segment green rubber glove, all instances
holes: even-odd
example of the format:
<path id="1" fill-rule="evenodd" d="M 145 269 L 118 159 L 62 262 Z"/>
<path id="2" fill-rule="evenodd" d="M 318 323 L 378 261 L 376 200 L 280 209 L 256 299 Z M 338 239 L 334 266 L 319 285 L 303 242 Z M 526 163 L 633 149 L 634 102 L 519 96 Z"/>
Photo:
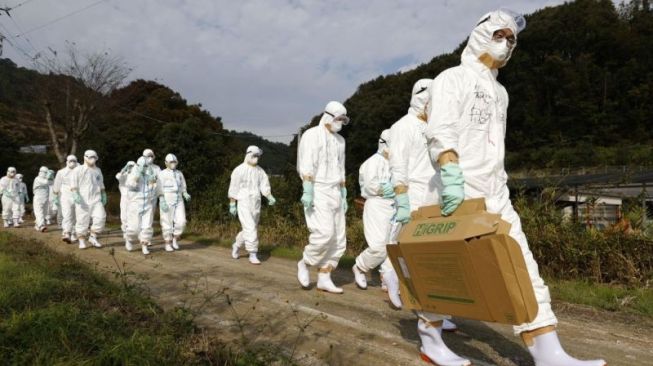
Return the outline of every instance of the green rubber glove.
<path id="1" fill-rule="evenodd" d="M 79 192 L 78 191 L 74 191 L 73 194 L 73 200 L 75 204 L 80 205 L 82 202 L 82 198 Z"/>
<path id="2" fill-rule="evenodd" d="M 342 207 L 345 213 L 347 212 L 348 208 L 347 195 L 347 191 L 346 187 L 341 187 L 341 191 Z"/>
<path id="3" fill-rule="evenodd" d="M 229 211 L 231 215 L 231 216 L 236 217 L 237 215 L 237 203 L 235 202 L 231 202 L 230 205 Z"/>
<path id="4" fill-rule="evenodd" d="M 105 207 L 108 202 L 108 200 L 107 195 L 105 191 L 102 191 L 101 194 L 101 202 Z"/>
<path id="5" fill-rule="evenodd" d="M 55 195 L 53 201 L 56 206 L 61 206 L 60 202 L 60 198 L 59 195 Z"/>
<path id="6" fill-rule="evenodd" d="M 276 203 L 276 199 L 271 195 L 270 195 L 267 197 L 268 201 L 268 205 L 270 206 L 274 206 Z"/>
<path id="7" fill-rule="evenodd" d="M 464 179 L 462 171 L 460 167 L 457 163 L 448 163 L 441 167 L 441 177 L 444 188 L 443 187 L 442 195 L 441 212 L 443 216 L 449 216 L 454 212 L 463 201 L 465 196 L 464 191 Z"/>
<path id="8" fill-rule="evenodd" d="M 387 198 L 387 199 L 396 197 L 395 196 L 394 187 L 390 182 L 385 182 L 387 183 L 383 183 L 381 187 L 383 192 L 383 198 Z"/>
<path id="9" fill-rule="evenodd" d="M 190 202 L 191 198 L 191 195 L 186 192 L 183 192 L 182 194 L 183 198 L 186 202 Z"/>
<path id="10" fill-rule="evenodd" d="M 314 187 L 313 182 L 308 181 L 304 181 L 306 182 L 303 182 L 303 193 L 301 199 L 301 201 L 305 209 L 307 209 L 311 208 L 313 204 L 314 194 Z"/>
<path id="11" fill-rule="evenodd" d="M 403 193 L 396 195 L 395 200 L 397 208 L 396 221 L 406 225 L 410 220 L 410 212 L 411 214 L 410 206 L 409 197 L 407 193 Z"/>
<path id="12" fill-rule="evenodd" d="M 166 213 L 169 211 L 169 207 L 165 198 L 166 197 L 161 196 L 160 198 L 159 196 L 159 204 L 162 212 Z"/>

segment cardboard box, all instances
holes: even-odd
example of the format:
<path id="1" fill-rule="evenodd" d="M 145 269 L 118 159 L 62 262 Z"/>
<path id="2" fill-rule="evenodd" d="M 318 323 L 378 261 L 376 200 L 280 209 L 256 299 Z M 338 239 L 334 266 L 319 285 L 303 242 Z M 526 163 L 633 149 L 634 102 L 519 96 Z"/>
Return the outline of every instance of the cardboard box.
<path id="1" fill-rule="evenodd" d="M 442 217 L 438 206 L 424 207 L 413 213 L 411 222 L 404 226 L 399 237 L 399 245 L 387 245 L 388 254 L 399 276 L 401 296 L 405 308 L 492 322 L 516 325 L 532 321 L 537 314 L 538 307 L 520 247 L 516 241 L 509 236 L 510 225 L 497 215 L 486 212 L 483 199 L 466 200 L 451 217 Z"/>

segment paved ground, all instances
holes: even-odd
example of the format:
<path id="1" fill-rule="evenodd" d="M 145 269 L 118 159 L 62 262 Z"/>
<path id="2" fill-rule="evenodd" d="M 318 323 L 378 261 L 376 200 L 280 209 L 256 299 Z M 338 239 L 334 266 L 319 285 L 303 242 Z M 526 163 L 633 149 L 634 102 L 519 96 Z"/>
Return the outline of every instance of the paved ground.
<path id="1" fill-rule="evenodd" d="M 59 241 L 60 232 L 38 233 L 31 228 L 11 229 L 19 235 L 40 240 L 53 249 L 65 253 L 73 253 L 81 259 L 108 273 L 114 273 L 118 270 L 110 251 L 115 248 L 115 260 L 137 276 L 143 276 L 153 296 L 166 310 L 186 303 L 198 311 L 198 324 L 212 330 L 226 341 L 239 339 L 243 334 L 250 342 L 280 345 L 288 354 L 295 348 L 294 359 L 303 365 L 425 365 L 418 357 L 418 341 L 415 318 L 410 312 L 393 310 L 378 286 L 378 279 L 365 291 L 356 288 L 349 270 L 343 269 L 335 272 L 335 281 L 346 289 L 343 295 L 324 294 L 314 290 L 302 290 L 297 283 L 295 262 L 278 258 L 264 258 L 261 266 L 250 265 L 245 257 L 234 261 L 227 249 L 185 242 L 178 253 L 165 253 L 161 245 L 155 244 L 152 255 L 146 258 L 138 251 L 129 253 L 124 250 L 120 234 L 115 232 L 101 238 L 106 248 L 81 250 Z M 615 314 L 572 305 L 554 304 L 560 323 L 559 331 L 563 342 L 569 352 L 579 357 L 601 356 L 612 366 L 653 365 L 653 320 L 634 316 Z M 473 359 L 475 365 L 532 365 L 529 355 L 509 326 L 455 319 L 460 328 L 458 333 L 444 335 L 452 350 Z M 228 305 L 225 296 L 217 297 L 204 307 L 198 306 L 203 296 L 225 290 L 233 305 Z M 306 330 L 300 335 L 299 327 Z"/>

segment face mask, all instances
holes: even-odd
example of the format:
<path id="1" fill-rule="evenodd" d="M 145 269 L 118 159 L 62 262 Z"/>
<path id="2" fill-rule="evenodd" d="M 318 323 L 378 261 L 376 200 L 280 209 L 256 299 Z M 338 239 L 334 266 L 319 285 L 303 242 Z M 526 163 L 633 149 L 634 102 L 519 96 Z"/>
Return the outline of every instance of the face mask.
<path id="1" fill-rule="evenodd" d="M 39 176 L 42 178 L 47 178 L 47 174 L 49 173 L 46 172 L 39 172 Z"/>
<path id="2" fill-rule="evenodd" d="M 155 158 L 151 157 L 146 157 L 146 163 L 147 165 L 151 165 L 153 163 L 153 159 Z"/>
<path id="3" fill-rule="evenodd" d="M 260 158 L 256 157 L 250 157 L 247 159 L 247 163 L 251 165 L 253 165 L 253 166 L 258 164 L 258 159 Z"/>
<path id="4" fill-rule="evenodd" d="M 337 133 L 337 132 L 341 131 L 342 127 L 342 122 L 338 121 L 332 121 L 330 124 L 330 128 L 331 132 Z"/>
<path id="5" fill-rule="evenodd" d="M 85 158 L 85 162 L 90 166 L 94 166 L 96 163 L 97 159 L 95 158 Z"/>
<path id="6" fill-rule="evenodd" d="M 172 170 L 175 170 L 177 167 L 177 163 L 175 162 L 172 162 L 168 163 L 168 168 Z"/>
<path id="7" fill-rule="evenodd" d="M 495 40 L 490 41 L 487 47 L 487 53 L 495 60 L 501 62 L 505 61 L 510 56 L 511 52 L 511 48 L 508 44 L 507 40 L 505 38 L 498 41 L 493 41 Z"/>
<path id="8" fill-rule="evenodd" d="M 73 161 L 71 161 L 67 163 L 67 167 L 70 169 L 72 169 L 76 167 L 77 163 Z"/>
<path id="9" fill-rule="evenodd" d="M 15 172 L 9 172 L 8 175 L 10 178 L 14 178 L 16 174 Z"/>

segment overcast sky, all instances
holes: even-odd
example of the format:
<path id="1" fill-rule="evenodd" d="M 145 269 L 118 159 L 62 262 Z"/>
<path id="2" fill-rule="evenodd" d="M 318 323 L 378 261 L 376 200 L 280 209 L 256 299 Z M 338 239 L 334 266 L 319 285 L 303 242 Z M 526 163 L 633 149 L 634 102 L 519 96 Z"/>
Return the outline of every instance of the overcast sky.
<path id="1" fill-rule="evenodd" d="M 15 35 L 28 32 L 12 41 L 31 56 L 48 49 L 63 50 L 66 40 L 74 42 L 83 50 L 105 50 L 123 57 L 134 70 L 130 78 L 154 79 L 181 93 L 191 103 L 200 103 L 214 115 L 222 117 L 226 128 L 249 131 L 266 136 L 287 135 L 295 132 L 331 100 L 343 101 L 351 95 L 359 84 L 380 75 L 411 68 L 428 61 L 436 55 L 451 51 L 466 38 L 478 18 L 489 10 L 504 7 L 525 13 L 564 2 L 555 0 L 456 1 L 452 0 L 376 1 L 348 0 L 260 0 L 256 1 L 196 0 L 107 0 L 95 4 L 96 0 L 0 0 L 0 7 L 11 7 L 26 2 L 12 11 L 14 22 L 5 15 L 0 15 L 0 33 Z M 19 65 L 32 67 L 28 59 L 5 42 L 3 57 L 9 57 Z M 88 6 L 90 7 L 60 20 L 55 20 Z M 275 137 L 270 140 L 288 141 L 291 137 Z"/>

